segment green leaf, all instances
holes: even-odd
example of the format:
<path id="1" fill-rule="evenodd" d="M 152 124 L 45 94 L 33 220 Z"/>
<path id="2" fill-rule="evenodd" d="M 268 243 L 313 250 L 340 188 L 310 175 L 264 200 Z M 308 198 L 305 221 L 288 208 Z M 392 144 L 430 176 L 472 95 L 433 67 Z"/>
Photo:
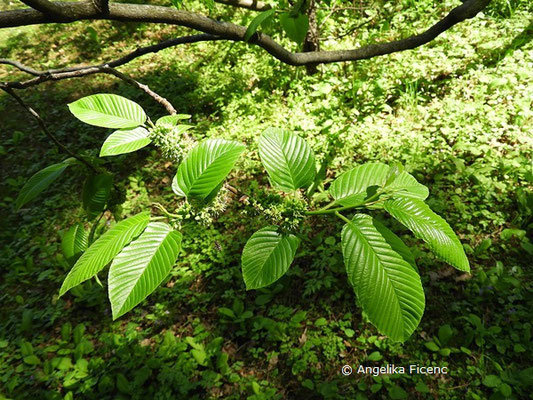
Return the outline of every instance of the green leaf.
<path id="1" fill-rule="evenodd" d="M 309 28 L 309 20 L 307 15 L 303 14 L 298 14 L 295 18 L 289 13 L 282 13 L 279 17 L 282 28 L 290 39 L 299 44 L 303 42 L 306 36 L 307 32 Z"/>
<path id="2" fill-rule="evenodd" d="M 151 141 L 149 137 L 149 133 L 144 127 L 139 127 L 129 130 L 119 130 L 112 133 L 104 142 L 100 151 L 100 157 L 116 155 L 134 152 L 135 151 L 148 145 Z"/>
<path id="3" fill-rule="evenodd" d="M 439 257 L 449 264 L 462 271 L 470 271 L 469 263 L 462 246 L 459 240 L 451 228 L 443 218 L 436 214 L 422 201 L 416 199 L 399 197 L 385 201 L 384 206 L 387 212 L 413 232 L 415 236 L 425 241 L 433 252 Z"/>
<path id="4" fill-rule="evenodd" d="M 60 163 L 51 165 L 39 171 L 30 177 L 21 190 L 15 201 L 15 208 L 17 211 L 25 204 L 32 200 L 37 196 L 55 181 L 69 165 L 75 164 L 75 158 L 70 158 Z"/>
<path id="5" fill-rule="evenodd" d="M 247 28 L 247 29 L 244 36 L 244 41 L 248 42 L 251 37 L 255 34 L 259 26 L 260 25 L 267 20 L 273 16 L 276 10 L 274 9 L 270 9 L 265 11 L 264 11 L 257 15 L 251 22 Z"/>
<path id="6" fill-rule="evenodd" d="M 187 114 L 176 114 L 174 115 L 170 115 L 164 116 L 160 118 L 156 121 L 156 125 L 158 126 L 165 125 L 176 125 L 178 124 L 180 120 L 186 120 L 191 118 L 191 115 Z"/>
<path id="7" fill-rule="evenodd" d="M 143 124 L 147 118 L 145 113 L 141 106 L 134 102 L 121 96 L 112 94 L 97 94 L 82 98 L 68 105 L 72 114 L 81 121 L 91 125 L 108 128 L 119 129 L 125 129 L 134 128 Z"/>
<path id="8" fill-rule="evenodd" d="M 166 277 L 174 264 L 181 248 L 182 235 L 163 222 L 153 222 L 148 224 L 144 232 L 121 251 L 112 262 L 109 272 L 108 287 L 110 300 L 112 308 L 113 320 L 131 310 L 157 288 Z"/>
<path id="9" fill-rule="evenodd" d="M 280 190 L 291 191 L 308 186 L 313 183 L 316 173 L 314 153 L 308 144 L 304 139 L 293 133 L 288 131 L 276 128 L 268 128 L 262 134 L 259 139 L 258 145 L 260 158 L 270 178 L 272 185 Z"/>
<path id="10" fill-rule="evenodd" d="M 425 345 L 429 350 L 435 352 L 439 351 L 440 348 L 439 347 L 435 342 L 431 341 L 432 342 L 426 342 Z"/>
<path id="11" fill-rule="evenodd" d="M 71 259 L 77 256 L 82 253 L 87 249 L 88 245 L 88 234 L 83 225 L 81 224 L 76 224 L 71 227 L 64 235 L 62 239 L 62 250 L 64 255 L 66 259 Z"/>
<path id="12" fill-rule="evenodd" d="M 494 375 L 487 375 L 483 380 L 483 385 L 489 387 L 493 388 L 498 386 L 501 384 L 501 380 L 498 376 Z"/>
<path id="13" fill-rule="evenodd" d="M 339 176 L 330 186 L 329 191 L 338 204 L 345 206 L 353 206 L 361 204 L 364 200 L 375 194 L 377 190 L 386 184 L 392 168 L 382 163 L 366 163 L 350 170 Z M 427 188 L 416 181 L 414 177 L 406 172 L 400 172 L 387 186 L 387 191 L 401 192 L 404 197 L 411 197 L 423 200 L 427 197 L 429 193 Z"/>
<path id="14" fill-rule="evenodd" d="M 345 225 L 342 231 L 342 249 L 349 280 L 364 310 L 373 324 L 383 333 L 397 341 L 404 341 L 411 335 L 418 325 L 424 311 L 425 299 L 420 277 L 410 264 L 405 261 L 391 246 L 376 227 L 373 218 L 364 214 L 356 214 L 351 222 Z"/>
<path id="15" fill-rule="evenodd" d="M 111 229 L 105 233 L 88 248 L 78 260 L 65 279 L 59 293 L 61 297 L 65 292 L 97 274 L 101 270 L 130 242 L 142 232 L 148 224 L 149 220 L 149 212 L 143 212 L 120 222 Z"/>
<path id="16" fill-rule="evenodd" d="M 244 280 L 247 290 L 256 289 L 270 285 L 285 274 L 293 260 L 299 244 L 299 239 L 295 236 L 291 234 L 285 234 L 279 233 L 277 226 L 267 226 L 254 233 L 247 242 L 243 250 L 241 261 Z"/>
<path id="17" fill-rule="evenodd" d="M 181 196 L 205 199 L 220 185 L 231 170 L 239 157 L 246 147 L 238 142 L 221 139 L 208 139 L 203 141 L 191 150 L 179 167 L 172 184 L 172 188 L 175 193 Z"/>
<path id="18" fill-rule="evenodd" d="M 105 174 L 92 175 L 87 178 L 84 185 L 82 193 L 82 200 L 83 206 L 87 213 L 89 220 L 93 219 L 104 211 L 109 197 L 113 182 L 113 178 L 111 174 L 103 173 Z"/>
<path id="19" fill-rule="evenodd" d="M 400 238 L 381 223 L 377 220 L 374 220 L 374 226 L 379 232 L 395 252 L 396 252 L 406 261 L 418 272 L 414 256 L 410 250 Z"/>

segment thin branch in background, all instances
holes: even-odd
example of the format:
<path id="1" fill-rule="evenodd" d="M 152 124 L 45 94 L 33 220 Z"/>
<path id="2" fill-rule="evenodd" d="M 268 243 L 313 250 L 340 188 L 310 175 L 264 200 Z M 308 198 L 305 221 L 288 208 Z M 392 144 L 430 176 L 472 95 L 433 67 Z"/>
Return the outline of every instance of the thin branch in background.
<path id="1" fill-rule="evenodd" d="M 107 65 L 92 66 L 81 69 L 77 69 L 70 72 L 52 73 L 49 71 L 37 71 L 22 64 L 11 60 L 0 59 L 0 63 L 8 64 L 15 66 L 22 71 L 38 76 L 31 80 L 23 82 L 8 82 L 0 83 L 0 88 L 13 88 L 22 89 L 50 80 L 60 80 L 70 78 L 80 77 L 99 73 L 103 73 L 113 75 L 131 85 L 142 90 L 160 104 L 172 115 L 178 113 L 169 101 L 152 90 L 147 85 L 143 84 Z"/>
<path id="2" fill-rule="evenodd" d="M 224 40 L 224 38 L 208 34 L 199 34 L 165 40 L 157 44 L 139 48 L 131 52 L 124 56 L 106 63 L 96 65 L 54 69 L 43 71 L 39 71 L 24 65 L 17 61 L 6 59 L 0 59 L 0 64 L 4 64 L 13 66 L 26 73 L 36 76 L 36 78 L 24 81 L 5 82 L 4 85 L 15 89 L 23 89 L 48 81 L 54 81 L 85 76 L 104 72 L 104 68 L 115 68 L 125 64 L 137 58 L 150 53 L 156 53 L 167 48 L 183 44 L 187 44 L 208 41 L 215 41 Z"/>
<path id="3" fill-rule="evenodd" d="M 1 89 L 11 96 L 24 108 L 34 117 L 40 127 L 47 137 L 55 143 L 63 152 L 76 159 L 85 165 L 91 170 L 95 172 L 98 171 L 96 167 L 80 156 L 76 154 L 70 150 L 64 145 L 47 129 L 46 125 L 43 120 L 37 112 L 31 107 L 26 104 L 11 88 L 0 85 Z"/>
<path id="4" fill-rule="evenodd" d="M 155 92 L 150 89 L 148 85 L 143 84 L 124 74 L 108 66 L 102 67 L 102 72 L 106 73 L 111 74 L 120 79 L 131 85 L 136 87 L 142 90 L 159 103 L 172 115 L 177 114 L 176 110 L 169 101 Z"/>

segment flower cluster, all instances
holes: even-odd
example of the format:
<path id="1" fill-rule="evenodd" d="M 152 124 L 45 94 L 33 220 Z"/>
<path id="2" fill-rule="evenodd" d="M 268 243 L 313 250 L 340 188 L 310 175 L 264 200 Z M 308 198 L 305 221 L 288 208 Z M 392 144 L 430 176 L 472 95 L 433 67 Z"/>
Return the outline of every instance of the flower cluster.
<path id="1" fill-rule="evenodd" d="M 282 231 L 286 231 L 293 232 L 299 229 L 305 217 L 305 214 L 308 209 L 308 205 L 300 192 L 296 192 L 293 194 L 284 194 L 282 195 L 277 193 L 265 192 L 259 189 L 252 199 L 248 198 L 245 204 L 251 206 L 242 211 L 243 213 L 250 216 L 263 216 L 269 223 L 280 227 Z"/>
<path id="2" fill-rule="evenodd" d="M 194 141 L 183 134 L 192 127 L 188 125 L 179 125 L 175 126 L 170 124 L 162 124 L 154 127 L 150 130 L 150 138 L 155 145 L 160 148 L 163 156 L 168 159 L 177 163 L 181 162 L 183 158 L 194 145 Z"/>

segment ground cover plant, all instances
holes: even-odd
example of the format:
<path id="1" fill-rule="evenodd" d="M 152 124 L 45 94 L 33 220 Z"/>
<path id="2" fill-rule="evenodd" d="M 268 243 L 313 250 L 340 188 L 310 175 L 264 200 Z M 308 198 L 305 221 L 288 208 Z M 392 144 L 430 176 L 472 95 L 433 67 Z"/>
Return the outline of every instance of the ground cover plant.
<path id="1" fill-rule="evenodd" d="M 38 111 L 50 133 L 96 170 L 62 151 L 41 132 L 39 124 L 11 96 L 0 97 L 2 140 L 2 260 L 0 346 L 0 396 L 11 398 L 393 398 L 528 398 L 531 386 L 531 245 L 528 234 L 531 228 L 531 30 L 527 3 L 495 3 L 467 25 L 459 25 L 428 47 L 360 63 L 323 66 L 315 76 L 264 58 L 264 52 L 221 42 L 195 45 L 195 49 L 165 50 L 123 66 L 120 72 L 137 78 L 167 100 L 180 114 L 168 119 L 168 108 L 134 85 L 109 74 L 48 83 L 20 92 L 23 101 Z M 360 229 L 395 233 L 410 248 L 425 294 L 425 313 L 411 335 L 386 329 L 347 278 L 344 251 L 357 232 L 350 221 L 353 215 Z M 177 33 L 164 26 L 150 27 L 100 21 L 92 34 L 85 23 L 14 30 L 0 40 L 2 56 L 47 69 L 88 61 L 91 65 Z M 94 245 L 120 225 L 137 218 L 145 219 L 149 227 L 131 243 L 139 248 L 157 237 L 176 261 L 166 263 L 168 274 L 150 296 L 113 292 L 118 301 L 111 309 L 107 300 L 114 278 L 136 250 L 121 246 L 107 273 L 76 286 L 59 296 L 59 290 L 88 244 Z M 388 201 L 379 190 L 400 174 L 410 176 L 431 209 L 445 218 L 460 238 L 472 274 L 448 268 L 432 252 L 432 243 L 416 239 L 405 226 L 389 217 L 387 206 L 337 210 L 361 202 Z M 73 107 L 96 93 L 112 93 L 135 101 L 154 122 L 125 144 L 119 127 L 99 128 L 77 121 Z M 234 144 L 232 167 L 215 169 L 225 183 L 211 203 L 203 204 L 212 190 L 190 186 L 180 167 L 201 143 Z M 264 233 L 277 240 L 284 238 L 295 260 L 282 276 L 257 274 L 254 265 L 253 240 Z M 317 168 L 297 168 L 295 180 L 269 161 L 266 146 L 296 140 Z M 354 176 L 366 168 L 382 179 L 347 203 L 327 207 L 324 215 L 311 214 L 327 206 L 343 175 Z M 387 364 L 449 367 L 449 374 L 365 374 L 341 375 L 342 365 L 380 366 Z M 39 194 L 24 189 L 29 177 L 44 169 L 50 186 Z M 424 26 L 419 17 L 425 7 L 406 7 L 401 14 L 417 30 Z M 1 81 L 26 80 L 25 74 L 8 67 L 0 71 Z M 376 26 L 359 27 L 358 36 L 369 38 Z M 254 19 L 243 13 L 243 26 Z M 400 261 L 410 275 L 416 270 Z"/>

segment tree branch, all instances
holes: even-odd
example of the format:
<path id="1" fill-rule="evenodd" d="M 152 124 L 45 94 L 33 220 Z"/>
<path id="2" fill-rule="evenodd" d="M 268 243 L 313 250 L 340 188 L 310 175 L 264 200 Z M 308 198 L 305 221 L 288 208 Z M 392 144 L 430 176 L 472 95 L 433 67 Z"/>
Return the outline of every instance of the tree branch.
<path id="1" fill-rule="evenodd" d="M 47 0 L 20 0 L 25 4 L 34 9 L 44 14 L 54 20 L 61 21 L 64 16 L 62 7 L 56 4 Z"/>
<path id="2" fill-rule="evenodd" d="M 292 53 L 273 40 L 270 36 L 260 33 L 256 34 L 250 39 L 249 43 L 259 46 L 276 58 L 287 64 L 296 66 L 360 60 L 416 48 L 431 41 L 444 32 L 460 22 L 474 17 L 487 6 L 490 0 L 468 0 L 450 11 L 448 15 L 424 32 L 401 40 L 368 45 L 357 49 L 347 50 L 324 51 L 301 53 Z M 105 15 L 100 14 L 91 3 L 77 2 L 53 2 L 62 9 L 66 19 L 61 22 L 72 22 L 80 20 L 95 20 L 100 19 L 137 22 L 163 23 L 187 27 L 225 39 L 242 42 L 246 31 L 245 27 L 226 22 L 217 21 L 195 13 L 160 6 L 114 3 L 109 3 L 109 13 Z M 0 13 L 0 28 L 57 22 L 39 11 L 29 9 L 8 11 Z"/>
<path id="3" fill-rule="evenodd" d="M 38 71 L 11 60 L 0 59 L 0 64 L 7 64 L 15 66 L 20 70 L 37 76 L 36 78 L 21 82 L 4 82 L 0 83 L 0 88 L 12 90 L 13 88 L 22 89 L 42 83 L 51 80 L 60 80 L 85 76 L 100 73 L 111 74 L 129 84 L 142 90 L 159 103 L 172 115 L 178 113 L 169 101 L 150 89 L 148 85 L 143 84 L 128 76 L 118 71 L 107 64 L 85 67 L 77 67 L 58 72 L 52 72 L 55 70 L 43 71 Z"/>
<path id="4" fill-rule="evenodd" d="M 263 2 L 258 0 L 215 0 L 215 2 L 236 7 L 243 8 L 255 11 L 265 11 L 272 8 L 269 4 Z"/>
<path id="5" fill-rule="evenodd" d="M 30 113 L 36 120 L 41 129 L 49 139 L 51 139 L 63 152 L 76 159 L 88 167 L 91 171 L 97 172 L 97 168 L 80 156 L 76 154 L 70 150 L 57 139 L 47 128 L 43 120 L 37 112 L 31 107 L 24 103 L 24 102 L 11 88 L 0 85 L 0 88 L 15 99 L 18 103 Z"/>
<path id="6" fill-rule="evenodd" d="M 108 66 L 104 66 L 101 71 L 105 73 L 111 74 L 128 83 L 133 86 L 135 86 L 142 90 L 159 103 L 172 115 L 177 114 L 176 110 L 168 100 L 151 90 L 148 85 L 142 84 L 134 79 Z"/>

